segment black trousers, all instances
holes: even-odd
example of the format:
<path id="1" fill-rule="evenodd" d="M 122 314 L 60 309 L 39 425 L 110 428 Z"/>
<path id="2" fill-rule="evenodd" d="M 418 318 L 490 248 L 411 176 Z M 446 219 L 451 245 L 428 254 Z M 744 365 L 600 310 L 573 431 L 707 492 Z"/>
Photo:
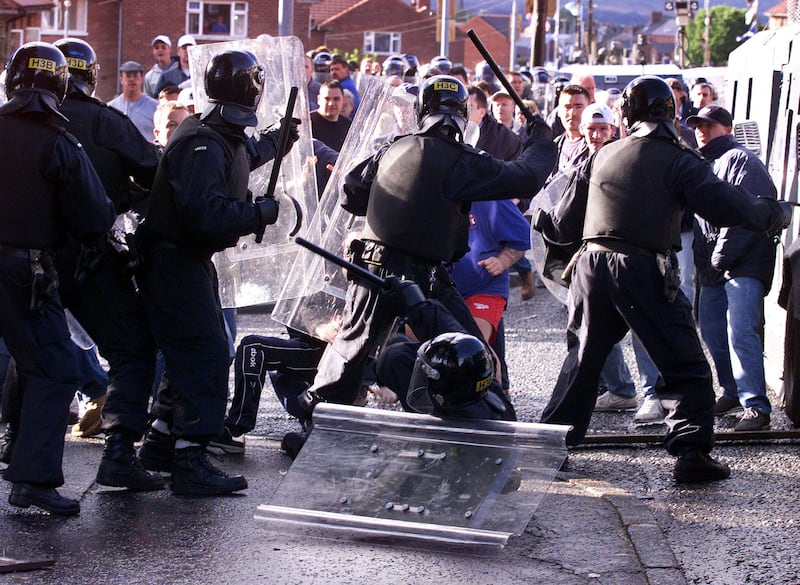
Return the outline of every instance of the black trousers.
<path id="1" fill-rule="evenodd" d="M 30 311 L 32 276 L 29 258 L 0 255 L 0 332 L 15 362 L 20 384 L 20 401 L 18 434 L 15 442 L 11 462 L 3 474 L 7 481 L 30 483 L 46 487 L 60 487 L 64 482 L 62 467 L 64 444 L 64 433 L 69 415 L 69 405 L 78 386 L 78 375 L 71 342 L 60 299 L 57 293 L 42 306 L 43 314 L 35 314 Z"/>
<path id="2" fill-rule="evenodd" d="M 295 337 L 284 338 L 252 335 L 243 338 L 236 351 L 234 362 L 234 394 L 225 424 L 234 436 L 239 436 L 252 430 L 255 426 L 262 389 L 268 373 L 277 398 L 289 414 L 302 420 L 308 417 L 297 401 L 297 397 L 310 387 L 317 372 L 317 367 L 327 344 L 316 339 Z"/>
<path id="3" fill-rule="evenodd" d="M 713 413 L 714 397 L 711 371 L 702 349 L 696 330 L 691 305 L 681 292 L 671 304 L 665 299 L 664 283 L 654 256 L 593 251 L 584 253 L 578 260 L 570 287 L 569 319 L 567 329 L 568 352 L 549 402 L 543 412 L 541 422 L 567 424 L 574 426 L 567 436 L 567 445 L 577 445 L 583 440 L 589 425 L 596 398 L 599 375 L 611 347 L 631 329 L 639 338 L 661 373 L 665 384 L 656 393 L 668 412 L 665 445 L 671 454 L 678 454 L 693 447 L 708 452 L 713 448 Z"/>
<path id="4" fill-rule="evenodd" d="M 99 351 L 109 364 L 109 383 L 106 403 L 103 408 L 103 429 L 107 431 L 122 430 L 138 438 L 144 433 L 149 416 L 148 408 L 155 372 L 156 348 L 141 298 L 137 293 L 129 276 L 124 274 L 121 262 L 112 255 L 104 255 L 95 270 L 88 274 L 85 283 L 79 286 L 72 277 L 77 259 L 78 246 L 74 242 L 56 256 L 56 264 L 61 280 L 60 291 L 65 305 L 96 343 Z"/>
<path id="5" fill-rule="evenodd" d="M 175 436 L 203 444 L 222 432 L 228 394 L 229 346 L 218 294 L 218 282 L 215 268 L 209 257 L 177 248 L 160 248 L 147 254 L 141 272 L 141 290 L 148 321 L 158 346 L 164 357 L 169 386 L 160 390 L 152 411 L 153 415 L 169 423 Z"/>

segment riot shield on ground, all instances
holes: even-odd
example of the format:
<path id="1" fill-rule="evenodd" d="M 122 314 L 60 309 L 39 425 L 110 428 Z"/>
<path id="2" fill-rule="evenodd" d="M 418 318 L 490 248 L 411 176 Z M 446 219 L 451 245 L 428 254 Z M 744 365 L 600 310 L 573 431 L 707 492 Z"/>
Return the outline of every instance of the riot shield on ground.
<path id="1" fill-rule="evenodd" d="M 361 103 L 315 214 L 303 237 L 337 255 L 345 257 L 348 243 L 361 232 L 365 218 L 352 215 L 340 206 L 339 197 L 345 177 L 354 166 L 374 154 L 382 144 L 395 135 L 413 132 L 417 126 L 413 108 L 414 96 L 407 86 L 393 87 L 374 77 L 361 99 Z M 340 268 L 307 250 L 301 250 L 281 292 L 272 314 L 274 320 L 317 337 L 316 328 L 341 317 L 348 281 Z"/>
<path id="2" fill-rule="evenodd" d="M 567 301 L 567 289 L 561 278 L 561 274 L 566 266 L 566 263 L 552 258 L 548 253 L 547 247 L 541 233 L 531 227 L 531 252 L 533 266 L 542 281 L 550 293 L 565 305 Z M 569 181 L 569 175 L 560 173 L 530 201 L 529 213 L 531 217 L 535 217 L 536 212 L 540 209 L 546 212 L 554 208 L 562 196 Z"/>
<path id="3" fill-rule="evenodd" d="M 522 534 L 567 455 L 565 440 L 568 426 L 484 420 L 442 419 L 431 416 L 320 403 L 314 411 L 314 429 L 268 505 L 259 505 L 254 517 L 270 529 L 304 532 L 316 536 L 368 537 L 371 543 L 382 540 L 397 543 L 419 541 L 447 547 L 501 548 L 512 534 Z"/>
<path id="4" fill-rule="evenodd" d="M 196 112 L 202 112 L 208 101 L 204 85 L 204 76 L 206 65 L 213 55 L 225 50 L 247 50 L 253 52 L 265 67 L 266 78 L 263 96 L 257 110 L 259 123 L 257 129 L 250 128 L 246 132 L 251 133 L 270 127 L 283 117 L 291 86 L 299 87 L 299 91 L 293 115 L 301 120 L 300 138 L 280 164 L 280 172 L 274 195 L 280 203 L 279 219 L 275 225 L 267 226 L 262 243 L 256 243 L 253 234 L 240 238 L 237 245 L 215 255 L 214 262 L 218 272 L 221 302 L 224 307 L 239 307 L 265 304 L 275 301 L 286 280 L 298 251 L 289 235 L 295 228 L 301 215 L 304 224 L 315 214 L 318 198 L 315 175 L 313 147 L 306 86 L 302 43 L 295 37 L 273 37 L 262 35 L 256 39 L 189 46 L 189 53 Z M 274 163 L 270 162 L 250 174 L 249 188 L 255 198 L 266 192 Z M 303 235 L 308 227 L 302 224 L 298 233 Z M 295 201 L 300 210 L 299 215 L 296 210 Z"/>

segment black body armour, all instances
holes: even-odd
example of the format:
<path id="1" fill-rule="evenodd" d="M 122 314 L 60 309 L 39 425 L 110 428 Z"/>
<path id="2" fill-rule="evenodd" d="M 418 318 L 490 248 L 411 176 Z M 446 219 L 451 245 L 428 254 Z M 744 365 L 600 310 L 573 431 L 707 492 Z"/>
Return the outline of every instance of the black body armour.
<path id="1" fill-rule="evenodd" d="M 218 251 L 235 245 L 239 237 L 211 242 L 205 241 L 197 241 L 190 229 L 183 229 L 178 217 L 167 166 L 171 152 L 182 142 L 202 137 L 214 140 L 224 149 L 227 169 L 226 178 L 229 194 L 241 194 L 245 196 L 231 198 L 245 201 L 250 170 L 245 141 L 232 141 L 209 125 L 204 125 L 197 116 L 191 116 L 182 122 L 171 138 L 159 165 L 150 195 L 144 226 L 145 238 L 165 240 L 177 244 L 196 245 L 198 250 Z"/>
<path id="2" fill-rule="evenodd" d="M 32 116 L 15 115 L 11 116 L 0 116 L 0 134 L 3 144 L 0 148 L 0 158 L 3 162 L 3 178 L 0 182 L 0 244 L 22 248 L 47 249 L 66 237 L 66 229 L 60 216 L 57 185 L 43 176 L 41 171 L 52 156 L 53 146 L 60 134 L 76 140 L 58 128 L 43 124 Z"/>
<path id="3" fill-rule="evenodd" d="M 377 174 L 371 188 L 367 210 L 367 224 L 376 238 L 391 248 L 424 260 L 449 262 L 463 255 L 466 250 L 469 204 L 445 198 L 445 183 L 450 170 L 462 153 L 462 145 L 439 136 L 411 135 L 399 139 L 388 148 L 379 162 Z"/>
<path id="4" fill-rule="evenodd" d="M 680 248 L 680 231 L 682 212 L 682 204 L 678 197 L 668 191 L 665 186 L 665 177 L 682 148 L 678 145 L 662 139 L 632 137 L 606 145 L 596 154 L 592 165 L 583 236 L 585 240 L 604 238 L 619 239 L 636 246 L 657 252 Z"/>
<path id="5" fill-rule="evenodd" d="M 122 213 L 130 209 L 129 194 L 129 178 L 120 158 L 117 154 L 97 144 L 95 137 L 102 131 L 100 114 L 104 109 L 120 117 L 120 123 L 126 122 L 123 114 L 95 99 L 75 92 L 69 94 L 62 104 L 60 110 L 69 120 L 66 126 L 68 131 L 78 139 L 92 162 L 108 196 L 114 204 L 116 213 Z"/>

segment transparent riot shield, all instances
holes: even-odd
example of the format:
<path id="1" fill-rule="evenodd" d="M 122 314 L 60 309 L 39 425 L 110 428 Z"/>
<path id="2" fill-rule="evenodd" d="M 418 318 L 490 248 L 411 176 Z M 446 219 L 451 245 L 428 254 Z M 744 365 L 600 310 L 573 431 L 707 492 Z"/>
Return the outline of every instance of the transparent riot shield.
<path id="1" fill-rule="evenodd" d="M 504 546 L 511 535 L 522 533 L 567 455 L 565 440 L 568 426 L 484 420 L 442 419 L 431 416 L 320 403 L 315 410 L 313 431 L 268 505 L 259 505 L 254 518 L 270 529 L 298 532 L 307 529 L 308 534 L 353 538 L 368 537 L 371 543 L 382 540 L 389 542 L 419 541 L 450 547 L 498 548 Z"/>
<path id="2" fill-rule="evenodd" d="M 550 293 L 564 305 L 567 301 L 567 289 L 560 277 L 565 267 L 565 263 L 554 260 L 548 256 L 546 244 L 540 233 L 531 227 L 531 247 L 530 252 L 534 269 Z M 569 175 L 560 173 L 531 200 L 529 211 L 530 216 L 535 217 L 536 212 L 540 209 L 546 212 L 554 208 L 562 196 L 569 181 Z"/>
<path id="3" fill-rule="evenodd" d="M 239 307 L 266 304 L 276 300 L 298 252 L 289 234 L 299 228 L 298 234 L 305 234 L 308 220 L 315 214 L 318 200 L 315 175 L 314 159 L 303 56 L 303 46 L 297 37 L 271 37 L 263 34 L 258 39 L 207 44 L 189 47 L 189 53 L 196 112 L 202 112 L 208 102 L 203 82 L 206 65 L 213 55 L 225 50 L 247 50 L 253 52 L 265 67 L 266 77 L 264 92 L 257 111 L 259 123 L 257 129 L 251 128 L 246 131 L 252 133 L 272 126 L 284 116 L 287 99 L 291 86 L 298 87 L 299 91 L 293 115 L 301 120 L 300 138 L 280 164 L 280 172 L 274 194 L 280 204 L 279 222 L 266 228 L 262 243 L 256 243 L 253 234 L 240 238 L 237 245 L 214 255 L 219 281 L 221 302 L 224 307 Z M 255 198 L 266 192 L 274 162 L 270 162 L 250 174 L 249 188 Z"/>
<path id="4" fill-rule="evenodd" d="M 393 87 L 374 77 L 361 98 L 361 103 L 320 202 L 317 213 L 310 223 L 304 238 L 340 256 L 346 256 L 347 245 L 351 238 L 357 237 L 364 225 L 364 218 L 352 215 L 340 206 L 339 197 L 345 177 L 355 165 L 371 156 L 388 140 L 396 135 L 409 133 L 417 129 L 413 105 L 415 94 L 405 85 Z M 321 339 L 316 330 L 319 326 L 335 321 L 341 317 L 348 282 L 340 268 L 306 250 L 301 250 L 272 313 L 272 319 Z"/>

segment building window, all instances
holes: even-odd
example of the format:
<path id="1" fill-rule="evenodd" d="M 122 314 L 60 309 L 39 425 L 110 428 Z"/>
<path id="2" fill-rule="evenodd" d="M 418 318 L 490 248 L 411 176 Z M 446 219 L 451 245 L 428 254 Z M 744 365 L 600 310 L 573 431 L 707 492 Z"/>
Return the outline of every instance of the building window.
<path id="1" fill-rule="evenodd" d="M 87 22 L 88 18 L 88 0 L 55 0 L 53 8 L 49 11 L 43 11 L 41 14 L 41 30 L 42 34 L 56 34 L 70 36 L 84 34 L 88 34 Z M 65 27 L 65 16 L 67 20 Z"/>
<path id="2" fill-rule="evenodd" d="M 364 43 L 363 52 L 366 54 L 389 55 L 401 53 L 401 33 L 395 32 L 384 32 L 368 31 L 364 33 Z"/>
<path id="3" fill-rule="evenodd" d="M 187 1 L 187 32 L 196 36 L 218 39 L 219 37 L 232 38 L 247 38 L 248 2 L 221 2 Z"/>

